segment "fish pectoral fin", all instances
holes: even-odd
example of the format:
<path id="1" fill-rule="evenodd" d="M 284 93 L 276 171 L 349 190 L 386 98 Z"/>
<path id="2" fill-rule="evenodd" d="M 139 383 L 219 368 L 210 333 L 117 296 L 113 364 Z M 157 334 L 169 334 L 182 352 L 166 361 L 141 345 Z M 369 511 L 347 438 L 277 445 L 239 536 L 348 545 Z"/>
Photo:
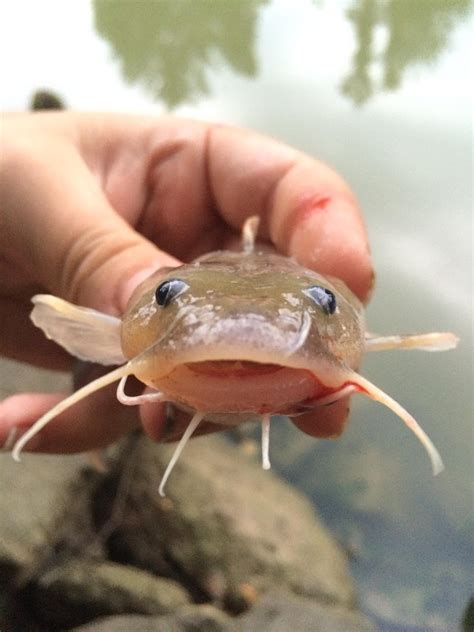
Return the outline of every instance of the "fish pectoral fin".
<path id="1" fill-rule="evenodd" d="M 66 301 L 51 295 L 41 294 L 33 296 L 32 300 L 34 307 L 30 315 L 32 322 L 43 331 L 46 337 L 61 345 L 66 351 L 83 360 L 109 365 L 123 364 L 125 359 L 121 349 L 120 334 L 121 319 L 88 308 L 76 306 Z"/>
<path id="2" fill-rule="evenodd" d="M 459 339 L 455 334 L 448 332 L 435 332 L 423 334 L 404 334 L 388 336 L 382 336 L 367 332 L 365 336 L 365 351 L 378 351 L 400 349 L 412 349 L 428 351 L 444 351 L 452 349 L 457 346 Z"/>

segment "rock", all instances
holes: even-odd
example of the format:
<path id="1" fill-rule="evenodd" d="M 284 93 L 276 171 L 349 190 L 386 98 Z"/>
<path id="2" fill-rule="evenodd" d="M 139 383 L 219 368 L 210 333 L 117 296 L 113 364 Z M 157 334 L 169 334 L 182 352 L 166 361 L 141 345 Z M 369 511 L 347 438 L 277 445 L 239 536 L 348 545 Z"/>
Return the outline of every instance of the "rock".
<path id="1" fill-rule="evenodd" d="M 73 632 L 205 632 L 227 632 L 235 628 L 231 618 L 215 607 L 207 605 L 189 606 L 181 609 L 174 615 L 156 617 L 134 616 L 115 616 L 95 621 L 91 624 L 75 628 Z"/>
<path id="2" fill-rule="evenodd" d="M 309 501 L 271 472 L 264 471 L 220 437 L 197 438 L 187 446 L 171 477 L 167 487 L 168 498 L 159 498 L 158 487 L 162 474 L 175 446 L 156 445 L 143 437 L 138 439 L 134 456 L 135 464 L 123 524 L 119 526 L 112 541 L 114 549 L 138 565 L 153 571 L 172 570 L 177 577 L 210 600 L 222 600 L 232 612 L 243 611 L 263 593 L 274 587 L 283 587 L 295 593 L 329 603 L 347 605 L 353 603 L 353 591 L 345 556 L 316 517 Z"/>
<path id="3" fill-rule="evenodd" d="M 474 629 L 474 596 L 470 598 L 470 599 L 467 605 L 463 616 L 462 627 L 462 632 L 472 632 Z"/>
<path id="4" fill-rule="evenodd" d="M 268 594 L 245 614 L 239 617 L 236 623 L 235 632 L 287 632 L 291 630 L 298 632 L 375 632 L 376 628 L 361 613 L 343 607 L 323 604 L 287 593 L 276 592 Z"/>
<path id="5" fill-rule="evenodd" d="M 233 632 L 288 632 L 292 630 L 296 632 L 375 632 L 375 627 L 360 613 L 340 606 L 326 605 L 284 592 L 275 592 L 267 595 L 244 615 L 232 618 L 212 606 L 189 606 L 181 609 L 173 615 L 157 617 L 118 616 L 96 621 L 92 624 L 75 628 L 73 632 Z"/>
<path id="6" fill-rule="evenodd" d="M 14 463 L 9 454 L 1 455 L 0 542 L 1 609 L 8 618 L 0 622 L 1 630 L 25 630 L 64 629 L 103 616 L 107 618 L 82 626 L 81 630 L 195 632 L 249 632 L 254 630 L 313 629 L 323 621 L 326 630 L 370 630 L 366 621 L 352 610 L 353 592 L 344 555 L 316 517 L 313 508 L 303 496 L 218 436 L 195 440 L 188 445 L 167 486 L 168 498 L 158 496 L 158 484 L 175 446 L 156 445 L 142 437 L 126 440 L 114 450 L 110 460 L 111 472 L 104 477 L 92 472 L 84 455 L 65 457 L 25 455 L 21 464 Z M 189 599 L 199 603 L 210 601 L 215 605 L 189 605 Z M 105 561 L 105 554 L 112 552 L 115 562 Z M 231 617 L 216 606 L 223 607 L 237 616 Z M 136 563 L 141 569 L 128 566 Z"/>
<path id="7" fill-rule="evenodd" d="M 139 569 L 106 561 L 82 560 L 75 559 L 56 567 L 43 574 L 37 579 L 33 598 L 34 606 L 38 617 L 44 624 L 59 627 L 68 627 L 81 624 L 98 617 L 112 614 L 137 613 L 155 615 L 169 613 L 190 602 L 185 590 L 173 581 L 157 577 Z"/>
<path id="8" fill-rule="evenodd" d="M 0 479 L 2 483 L 2 493 L 0 497 L 0 574 L 3 585 L 16 586 L 23 584 L 33 576 L 41 565 L 67 541 L 72 548 L 76 545 L 83 548 L 90 543 L 90 494 L 98 479 L 88 468 L 84 456 L 41 456 L 24 454 L 21 463 L 14 462 L 10 454 L 0 454 Z"/>

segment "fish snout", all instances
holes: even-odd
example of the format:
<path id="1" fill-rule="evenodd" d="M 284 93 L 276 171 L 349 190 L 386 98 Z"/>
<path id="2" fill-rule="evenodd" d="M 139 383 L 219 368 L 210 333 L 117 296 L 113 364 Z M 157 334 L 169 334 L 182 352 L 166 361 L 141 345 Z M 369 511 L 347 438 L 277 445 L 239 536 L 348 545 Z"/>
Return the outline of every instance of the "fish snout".
<path id="1" fill-rule="evenodd" d="M 261 352 L 267 354 L 286 356 L 293 353 L 303 346 L 308 336 L 311 325 L 310 317 L 306 314 L 278 314 L 273 317 L 254 312 L 240 313 L 229 314 L 223 318 L 213 319 L 210 323 L 203 322 L 199 323 L 188 332 L 186 344 L 195 348 L 202 347 L 214 352 L 220 348 L 228 350 L 233 349 L 236 357 L 247 352 L 254 354 Z"/>

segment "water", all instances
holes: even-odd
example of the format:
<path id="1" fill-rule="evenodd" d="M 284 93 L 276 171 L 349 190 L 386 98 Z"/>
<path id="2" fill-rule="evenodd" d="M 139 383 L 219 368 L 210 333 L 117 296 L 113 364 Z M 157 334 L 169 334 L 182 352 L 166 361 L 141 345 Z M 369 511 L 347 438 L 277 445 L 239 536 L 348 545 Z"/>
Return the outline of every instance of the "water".
<path id="1" fill-rule="evenodd" d="M 273 465 L 311 497 L 330 526 L 350 552 L 362 607 L 385 631 L 456 630 L 472 586 L 473 495 L 472 402 L 472 72 L 473 3 L 463 0 L 381 0 L 268 2 L 264 0 L 127 2 L 56 1 L 3 3 L 1 8 L 1 109 L 25 109 L 33 91 L 42 86 L 57 91 L 71 108 L 180 114 L 243 125 L 277 137 L 332 164 L 351 183 L 364 209 L 378 273 L 377 289 L 368 313 L 371 330 L 385 332 L 445 329 L 457 332 L 463 340 L 458 351 L 447 354 L 386 353 L 367 358 L 363 372 L 414 413 L 434 440 L 445 460 L 446 472 L 433 480 L 426 458 L 418 444 L 389 411 L 362 399 L 355 401 L 350 426 L 339 442 L 315 442 L 283 422 L 272 426 Z"/>

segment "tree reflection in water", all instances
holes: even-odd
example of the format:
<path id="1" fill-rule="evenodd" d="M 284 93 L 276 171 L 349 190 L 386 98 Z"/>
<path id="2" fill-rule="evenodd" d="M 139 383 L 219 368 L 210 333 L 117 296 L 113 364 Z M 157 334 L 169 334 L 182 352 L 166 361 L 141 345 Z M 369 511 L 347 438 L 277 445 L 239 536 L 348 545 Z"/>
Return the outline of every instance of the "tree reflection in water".
<path id="1" fill-rule="evenodd" d="M 99 35 L 109 41 L 120 64 L 125 79 L 129 82 L 142 82 L 150 91 L 154 98 L 163 100 L 170 108 L 209 92 L 206 74 L 207 67 L 219 60 L 217 53 L 236 71 L 247 76 L 255 76 L 257 69 L 255 50 L 256 26 L 259 8 L 269 0 L 240 0 L 236 2 L 217 2 L 210 0 L 186 0 L 158 1 L 140 0 L 133 2 L 126 0 L 94 0 L 95 27 Z"/>
<path id="2" fill-rule="evenodd" d="M 260 8 L 269 4 L 269 0 L 153 0 L 94 0 L 95 27 L 99 35 L 109 41 L 116 57 L 120 62 L 124 78 L 130 83 L 139 82 L 147 87 L 155 99 L 161 99 L 171 108 L 209 93 L 207 70 L 224 59 L 236 72 L 251 77 L 257 74 L 255 45 Z M 345 13 L 354 26 L 357 48 L 353 58 L 353 68 L 341 84 L 340 91 L 358 105 L 368 101 L 376 92 L 399 89 L 406 71 L 412 65 L 433 63 L 449 43 L 449 36 L 457 21 L 467 16 L 474 6 L 472 0 L 354 0 L 352 7 Z M 377 29 L 383 29 L 387 38 L 382 51 L 375 50 L 375 36 Z M 315 17 L 319 13 L 324 19 L 324 6 L 314 3 Z M 374 77 L 374 65 L 379 65 L 381 80 Z M 288 11 L 298 11 L 298 7 L 288 6 Z"/>
<path id="3" fill-rule="evenodd" d="M 473 8 L 472 0 L 422 0 L 414 2 L 409 0 L 357 0 L 347 13 L 347 17 L 354 25 L 358 47 L 353 59 L 353 70 L 344 80 L 341 86 L 341 91 L 358 105 L 367 101 L 376 91 L 395 90 L 401 86 L 403 76 L 408 67 L 415 64 L 427 64 L 436 60 L 449 42 L 449 36 L 457 21 L 466 16 Z M 386 28 L 387 42 L 385 48 L 380 54 L 374 52 L 374 38 L 375 28 Z M 371 66 L 375 63 L 381 64 L 383 77 L 379 85 L 371 76 Z"/>

